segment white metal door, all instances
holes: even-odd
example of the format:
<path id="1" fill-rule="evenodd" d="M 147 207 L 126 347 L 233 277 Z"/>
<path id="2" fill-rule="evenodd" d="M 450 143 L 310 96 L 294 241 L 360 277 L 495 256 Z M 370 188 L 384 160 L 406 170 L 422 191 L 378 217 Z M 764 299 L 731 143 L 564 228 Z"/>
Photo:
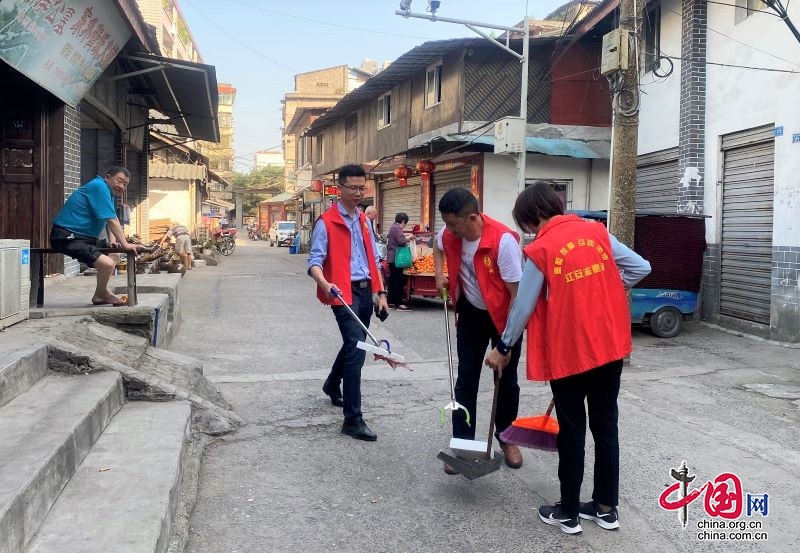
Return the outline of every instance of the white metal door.
<path id="1" fill-rule="evenodd" d="M 471 166 L 465 166 L 453 170 L 433 173 L 432 180 L 434 191 L 434 201 L 433 205 L 434 215 L 434 222 L 433 229 L 436 233 L 445 226 L 438 208 L 439 202 L 444 194 L 449 190 L 458 187 L 471 189 Z"/>
<path id="2" fill-rule="evenodd" d="M 395 220 L 396 213 L 405 212 L 409 218 L 409 229 L 415 224 L 421 224 L 421 177 L 409 177 L 407 186 L 401 188 L 397 181 L 388 181 L 381 184 L 381 218 L 382 224 L 381 229 L 385 235 Z"/>

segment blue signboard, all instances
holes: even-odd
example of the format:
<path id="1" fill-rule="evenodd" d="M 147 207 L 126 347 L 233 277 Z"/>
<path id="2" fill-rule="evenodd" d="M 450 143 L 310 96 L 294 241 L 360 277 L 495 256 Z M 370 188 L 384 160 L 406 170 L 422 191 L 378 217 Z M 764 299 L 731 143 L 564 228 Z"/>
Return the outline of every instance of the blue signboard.
<path id="1" fill-rule="evenodd" d="M 21 252 L 21 257 L 20 262 L 21 260 L 21 265 L 28 265 L 30 261 L 30 249 L 28 248 L 23 248 L 19 251 Z"/>
<path id="2" fill-rule="evenodd" d="M 777 136 L 783 136 L 784 132 L 784 128 L 783 126 L 779 126 L 774 128 L 774 135 Z"/>

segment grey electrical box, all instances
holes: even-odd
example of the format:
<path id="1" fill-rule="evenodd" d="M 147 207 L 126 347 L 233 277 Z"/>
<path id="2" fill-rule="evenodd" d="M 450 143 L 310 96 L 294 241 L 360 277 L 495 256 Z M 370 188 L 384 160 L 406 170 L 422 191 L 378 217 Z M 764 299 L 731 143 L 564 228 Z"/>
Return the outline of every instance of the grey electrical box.
<path id="1" fill-rule="evenodd" d="M 619 28 L 603 36 L 602 45 L 601 70 L 601 74 L 605 76 L 620 70 L 627 70 L 629 66 L 629 31 Z"/>
<path id="2" fill-rule="evenodd" d="M 524 145 L 526 132 L 525 125 L 525 121 L 520 117 L 515 117 L 509 116 L 501 119 L 495 122 L 495 137 L 494 154 L 501 154 L 519 153 L 524 151 Z"/>

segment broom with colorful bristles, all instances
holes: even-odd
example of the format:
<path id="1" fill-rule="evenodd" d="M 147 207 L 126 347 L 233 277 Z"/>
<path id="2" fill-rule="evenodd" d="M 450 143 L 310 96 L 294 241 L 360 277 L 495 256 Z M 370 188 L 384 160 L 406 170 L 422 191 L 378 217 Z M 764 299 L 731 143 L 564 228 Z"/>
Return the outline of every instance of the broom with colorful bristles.
<path id="1" fill-rule="evenodd" d="M 555 405 L 552 399 L 545 414 L 541 416 L 523 417 L 515 420 L 499 436 L 502 442 L 528 448 L 552 451 L 557 451 L 556 439 L 559 429 L 558 421 L 550 416 Z"/>

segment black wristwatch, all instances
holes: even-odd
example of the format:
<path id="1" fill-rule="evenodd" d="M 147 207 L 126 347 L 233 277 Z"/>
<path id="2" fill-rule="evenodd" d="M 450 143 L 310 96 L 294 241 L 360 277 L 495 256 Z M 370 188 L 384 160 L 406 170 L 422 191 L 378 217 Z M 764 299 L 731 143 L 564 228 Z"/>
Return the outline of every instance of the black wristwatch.
<path id="1" fill-rule="evenodd" d="M 510 351 L 511 351 L 513 346 L 507 345 L 501 338 L 497 343 L 495 347 L 500 354 L 506 356 L 504 355 L 508 355 Z"/>

